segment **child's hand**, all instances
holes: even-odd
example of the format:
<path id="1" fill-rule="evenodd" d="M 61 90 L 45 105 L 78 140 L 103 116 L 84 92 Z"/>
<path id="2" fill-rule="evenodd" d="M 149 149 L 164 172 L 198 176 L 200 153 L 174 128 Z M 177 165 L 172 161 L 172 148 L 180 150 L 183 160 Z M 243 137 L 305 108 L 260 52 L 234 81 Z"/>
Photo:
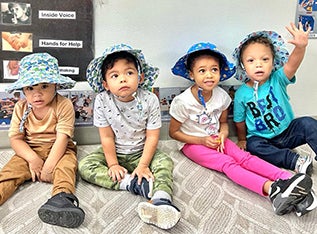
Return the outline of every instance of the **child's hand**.
<path id="1" fill-rule="evenodd" d="M 116 182 L 121 182 L 121 181 L 124 177 L 127 172 L 128 172 L 126 168 L 123 167 L 118 164 L 111 166 L 110 167 L 108 170 L 108 174 L 112 179 L 114 182 L 118 181 Z"/>
<path id="2" fill-rule="evenodd" d="M 53 172 L 45 171 L 47 170 L 42 170 L 40 175 L 40 179 L 38 179 L 42 182 L 52 183 L 53 179 Z"/>
<path id="3" fill-rule="evenodd" d="M 138 177 L 138 183 L 140 186 L 142 179 L 143 176 L 148 182 L 150 178 L 151 179 L 154 181 L 154 176 L 150 170 L 148 166 L 141 164 L 139 164 L 135 169 L 131 175 L 132 179 L 136 174 Z"/>
<path id="4" fill-rule="evenodd" d="M 237 144 L 238 147 L 243 150 L 246 150 L 246 140 L 240 140 L 242 141 L 238 141 Z"/>
<path id="5" fill-rule="evenodd" d="M 41 171 L 40 179 L 38 179 L 42 182 L 45 182 L 52 183 L 53 179 L 53 172 L 55 165 L 53 166 L 48 165 L 48 160 L 46 160 Z"/>
<path id="6" fill-rule="evenodd" d="M 221 144 L 221 139 L 217 136 L 205 136 L 207 137 L 203 137 L 202 140 L 203 141 L 202 144 L 210 148 L 218 150 L 218 149 Z"/>
<path id="7" fill-rule="evenodd" d="M 220 132 L 217 139 L 219 139 L 217 140 L 221 142 L 220 143 L 217 150 L 219 150 L 217 151 L 223 153 L 225 148 L 224 143 L 227 135 L 223 134 L 224 133 Z"/>
<path id="8" fill-rule="evenodd" d="M 39 157 L 34 157 L 31 161 L 27 162 L 29 163 L 29 169 L 32 177 L 32 181 L 35 182 L 37 178 L 39 181 L 41 177 L 41 171 L 44 164 L 44 161 Z"/>
<path id="9" fill-rule="evenodd" d="M 286 26 L 286 29 L 292 34 L 293 38 L 293 39 L 288 41 L 288 43 L 290 43 L 299 48 L 305 48 L 308 44 L 308 36 L 311 29 L 310 27 L 307 31 L 305 31 L 303 30 L 303 26 L 301 22 L 299 22 L 299 28 L 296 27 L 294 23 L 291 23 L 290 26 Z"/>

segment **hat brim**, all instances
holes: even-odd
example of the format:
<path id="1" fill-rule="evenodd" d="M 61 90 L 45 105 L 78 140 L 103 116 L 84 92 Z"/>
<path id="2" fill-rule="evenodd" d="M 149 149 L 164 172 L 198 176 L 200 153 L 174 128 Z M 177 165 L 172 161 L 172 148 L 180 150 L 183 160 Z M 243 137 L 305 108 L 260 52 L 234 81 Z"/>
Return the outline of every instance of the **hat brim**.
<path id="1" fill-rule="evenodd" d="M 144 73 L 144 79 L 143 83 L 139 84 L 139 87 L 143 89 L 149 90 L 153 87 L 154 83 L 157 78 L 159 74 L 159 69 L 147 63 L 146 62 L 144 56 L 141 51 L 142 50 L 134 49 L 124 44 L 120 44 L 109 48 L 105 50 L 102 56 L 94 59 L 90 62 L 87 68 L 86 73 L 86 77 L 89 84 L 95 92 L 99 93 L 106 90 L 103 86 L 102 65 L 107 56 L 116 52 L 125 51 L 130 53 L 138 60 L 141 67 L 142 73 Z"/>
<path id="2" fill-rule="evenodd" d="M 172 74 L 180 76 L 188 80 L 193 81 L 190 77 L 189 72 L 186 65 L 189 54 L 190 55 L 196 52 L 204 50 L 209 50 L 216 54 L 221 58 L 221 62 L 222 66 L 220 72 L 220 81 L 224 81 L 228 79 L 233 76 L 236 70 L 234 64 L 230 63 L 224 54 L 218 51 L 214 45 L 209 43 L 199 43 L 197 47 L 195 48 L 198 48 L 193 50 L 189 49 L 189 51 L 185 55 L 180 58 L 172 68 Z M 205 45 L 207 46 L 201 46 L 201 44 Z"/>
<path id="3" fill-rule="evenodd" d="M 31 80 L 20 79 L 20 78 L 15 82 L 10 85 L 6 88 L 6 92 L 11 93 L 16 90 L 21 90 L 25 87 L 32 86 L 42 83 L 57 84 L 59 89 L 70 89 L 74 87 L 76 83 L 75 81 L 68 77 L 62 75 L 58 75 L 58 76 L 51 77 L 33 76 L 33 79 Z"/>
<path id="4" fill-rule="evenodd" d="M 275 51 L 273 72 L 283 66 L 288 61 L 289 53 L 286 49 L 284 39 L 283 41 L 282 36 L 277 33 L 273 31 L 256 31 L 258 32 L 253 32 L 251 33 L 239 43 L 239 45 L 234 51 L 232 56 L 236 66 L 236 71 L 235 78 L 240 81 L 243 82 L 247 82 L 250 80 L 246 73 L 245 69 L 242 66 L 242 64 L 240 60 L 240 55 L 242 46 L 249 40 L 252 38 L 257 37 L 265 37 L 269 39 L 272 43 L 274 47 Z"/>

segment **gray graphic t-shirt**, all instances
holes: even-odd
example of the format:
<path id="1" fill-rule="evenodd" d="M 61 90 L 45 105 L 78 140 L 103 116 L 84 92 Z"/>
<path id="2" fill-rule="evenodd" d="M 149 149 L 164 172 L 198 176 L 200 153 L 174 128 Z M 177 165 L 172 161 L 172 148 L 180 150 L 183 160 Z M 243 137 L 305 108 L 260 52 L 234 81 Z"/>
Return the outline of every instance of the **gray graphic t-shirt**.
<path id="1" fill-rule="evenodd" d="M 112 93 L 105 91 L 96 96 L 94 108 L 94 125 L 97 127 L 105 127 L 110 126 L 115 134 L 116 151 L 117 153 L 128 154 L 134 153 L 143 150 L 146 136 L 146 130 L 157 129 L 161 127 L 161 117 L 159 101 L 156 95 L 148 91 L 142 89 L 138 89 L 136 94 L 138 98 L 128 102 L 120 102 Z"/>

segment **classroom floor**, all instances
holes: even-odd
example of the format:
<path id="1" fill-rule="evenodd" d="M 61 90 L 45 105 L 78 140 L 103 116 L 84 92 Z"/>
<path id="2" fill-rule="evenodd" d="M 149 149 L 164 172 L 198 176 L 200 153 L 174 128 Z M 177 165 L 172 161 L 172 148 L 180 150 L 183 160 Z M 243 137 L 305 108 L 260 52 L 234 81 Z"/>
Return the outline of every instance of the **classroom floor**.
<path id="1" fill-rule="evenodd" d="M 140 220 L 135 210 L 139 202 L 144 201 L 142 197 L 133 195 L 124 191 L 112 191 L 87 183 L 79 178 L 76 194 L 79 199 L 80 205 L 86 212 L 85 222 L 78 229 L 70 229 L 53 226 L 41 222 L 37 214 L 38 209 L 50 196 L 52 185 L 37 182 L 24 184 L 7 202 L 0 207 L 0 233 L 92 233 L 178 233 L 182 234 L 193 233 L 257 233 L 261 234 L 282 233 L 292 234 L 303 233 L 317 233 L 317 209 L 302 217 L 297 217 L 294 212 L 283 216 L 275 216 L 268 198 L 262 197 L 232 182 L 223 174 L 203 168 L 184 157 L 177 149 L 175 140 L 164 140 L 159 142 L 159 148 L 169 154 L 174 162 L 174 203 L 180 208 L 182 215 L 181 220 L 173 229 L 166 231 L 144 223 Z M 81 158 L 96 148 L 98 145 L 78 145 L 78 157 Z M 1 149 L 0 154 L 0 169 L 9 160 L 13 152 L 9 149 Z M 317 169 L 312 176 L 315 183 L 314 188 L 317 192 Z M 303 146 L 300 150 L 306 153 L 313 154 L 308 146 Z M 317 168 L 316 161 L 313 162 Z"/>

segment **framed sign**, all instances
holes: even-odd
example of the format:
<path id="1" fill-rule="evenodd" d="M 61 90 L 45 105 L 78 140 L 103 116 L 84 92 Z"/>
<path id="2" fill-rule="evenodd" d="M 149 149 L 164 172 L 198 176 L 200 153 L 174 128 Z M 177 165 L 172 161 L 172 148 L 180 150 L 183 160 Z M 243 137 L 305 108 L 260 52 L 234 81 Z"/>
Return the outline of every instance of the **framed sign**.
<path id="1" fill-rule="evenodd" d="M 316 20 L 317 16 L 317 0 L 298 0 L 297 4 L 296 15 L 295 23 L 297 24 L 301 22 L 305 31 L 306 31 L 309 27 L 311 31 L 309 35 L 309 38 L 317 38 L 317 24 Z"/>
<path id="2" fill-rule="evenodd" d="M 77 81 L 81 81 L 85 80 L 85 72 L 87 66 L 94 56 L 93 29 L 93 5 L 92 0 L 34 0 L 13 2 L 0 0 L 1 13 L 0 22 L 1 39 L 0 68 L 0 83 L 13 82 L 17 79 L 17 71 L 21 58 L 31 53 L 42 52 L 47 52 L 58 59 L 61 74 L 68 76 Z"/>

